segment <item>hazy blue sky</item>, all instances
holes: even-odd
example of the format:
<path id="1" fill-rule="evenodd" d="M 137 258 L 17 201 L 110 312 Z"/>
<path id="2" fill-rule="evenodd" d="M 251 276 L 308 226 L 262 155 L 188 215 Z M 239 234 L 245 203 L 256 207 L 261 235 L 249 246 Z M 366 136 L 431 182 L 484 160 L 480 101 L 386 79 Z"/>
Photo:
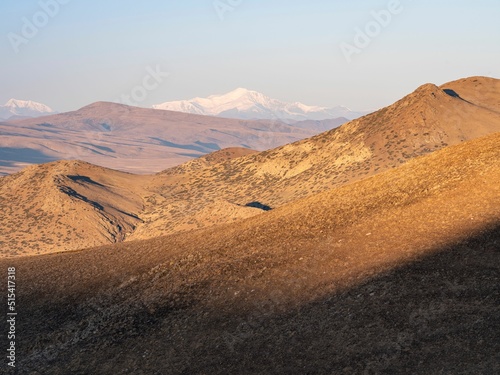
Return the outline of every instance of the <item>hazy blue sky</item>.
<path id="1" fill-rule="evenodd" d="M 96 101 L 113 101 L 141 86 L 149 68 L 169 72 L 169 77 L 160 77 L 161 83 L 146 81 L 150 89 L 140 105 L 147 106 L 166 101 L 227 92 L 238 87 L 253 89 L 282 100 L 329 106 L 344 104 L 354 109 L 373 109 L 389 104 L 427 81 L 440 84 L 462 77 L 477 75 L 500 77 L 500 0 L 403 0 L 389 23 L 376 29 L 371 12 L 385 10 L 394 0 L 215 0 L 139 0 L 60 0 L 60 9 L 42 10 L 42 3 L 52 3 L 57 0 L 1 0 L 0 5 L 0 105 L 12 97 L 40 101 L 60 111 L 72 110 Z M 368 26 L 372 36 L 370 45 L 359 49 L 361 53 L 353 55 L 349 64 L 340 47 L 343 42 L 353 46 L 357 28 L 364 31 Z M 214 4 L 234 8 L 219 14 L 215 9 Z M 25 26 L 27 20 L 41 26 L 34 32 Z"/>

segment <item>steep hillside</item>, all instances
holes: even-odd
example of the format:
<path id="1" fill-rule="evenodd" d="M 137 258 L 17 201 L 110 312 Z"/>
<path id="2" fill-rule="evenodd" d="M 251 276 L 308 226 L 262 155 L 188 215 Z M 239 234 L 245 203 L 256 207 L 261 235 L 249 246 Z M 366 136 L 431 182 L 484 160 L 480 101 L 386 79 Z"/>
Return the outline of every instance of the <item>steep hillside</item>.
<path id="1" fill-rule="evenodd" d="M 216 374 L 393 373 L 424 374 L 439 372 L 458 374 L 498 373 L 499 344 L 496 335 L 499 327 L 500 237 L 500 133 L 419 157 L 400 167 L 360 181 L 299 200 L 262 215 L 228 225 L 144 241 L 131 242 L 84 251 L 0 261 L 3 267 L 14 266 L 23 280 L 18 289 L 19 299 L 31 302 L 23 307 L 26 318 L 19 322 L 21 356 L 18 364 L 25 370 L 46 373 L 114 373 Z"/>
<path id="2" fill-rule="evenodd" d="M 500 98 L 498 94 L 500 91 L 500 80 L 486 77 L 472 77 L 470 78 L 457 80 L 441 86 L 442 89 L 446 91 L 451 95 L 455 95 L 470 103 L 478 106 L 487 109 L 500 113 Z"/>
<path id="3" fill-rule="evenodd" d="M 142 221 L 141 216 L 146 203 L 151 204 L 155 202 L 154 194 L 148 189 L 155 176 L 133 175 L 96 166 L 80 161 L 61 161 L 40 165 L 31 166 L 16 174 L 0 178 L 0 209 L 4 213 L 0 219 L 0 256 L 36 255 L 51 252 L 72 250 L 125 241 Z M 212 204 L 205 205 L 198 213 L 198 220 L 204 219 L 208 223 L 227 222 L 227 217 L 231 217 L 233 221 L 255 215 L 257 209 L 249 207 L 241 207 L 220 199 Z M 243 148 L 231 148 L 218 151 L 186 163 L 192 170 L 201 169 L 221 162 L 256 153 L 256 151 Z"/>
<path id="4" fill-rule="evenodd" d="M 417 156 L 433 152 L 446 146 L 500 131 L 500 115 L 491 110 L 468 101 L 428 83 L 390 107 L 312 138 L 260 153 L 244 148 L 223 149 L 152 176 L 136 176 L 93 167 L 83 162 L 53 163 L 28 169 L 19 174 L 0 179 L 1 209 L 8 214 L 2 217 L 2 241 L 9 246 L 2 248 L 4 256 L 70 250 L 116 242 L 150 238 L 233 222 L 266 212 L 298 199 L 360 180 L 403 164 Z M 480 87 L 491 104 L 496 85 L 488 91 L 482 87 L 491 83 L 488 79 L 473 78 L 451 86 L 468 98 L 472 96 L 472 87 Z M 60 165 L 72 166 L 61 171 Z M 63 205 L 50 202 L 66 202 Z"/>
<path id="5" fill-rule="evenodd" d="M 143 197 L 147 176 L 138 176 L 106 169 L 79 161 L 61 161 L 47 164 L 31 166 L 16 174 L 0 178 L 0 205 L 2 213 L 0 220 L 0 256 L 25 255 L 33 255 L 51 252 L 72 250 L 123 241 L 142 220 L 138 217 L 144 206 Z"/>
<path id="6" fill-rule="evenodd" d="M 293 200 L 356 181 L 403 164 L 415 157 L 433 152 L 444 147 L 500 131 L 500 114 L 452 95 L 431 84 L 426 84 L 411 94 L 392 105 L 379 111 L 348 123 L 338 128 L 311 138 L 265 152 L 214 165 L 201 170 L 188 164 L 167 170 L 156 176 L 150 188 L 157 193 L 152 196 L 152 204 L 147 204 L 142 216 L 145 222 L 132 234 L 131 239 L 149 238 L 182 230 L 199 228 L 207 225 L 207 219 L 198 220 L 197 214 L 209 204 L 224 201 L 243 206 L 251 202 L 258 202 L 273 209 Z M 500 97 L 500 89 L 496 80 L 472 78 L 470 82 L 477 81 L 482 84 L 476 89 L 489 86 L 488 98 Z M 227 223 L 234 219 L 227 215 Z"/>
<path id="7" fill-rule="evenodd" d="M 232 148 L 228 148 L 216 151 L 183 164 L 183 168 L 190 169 L 188 170 L 202 169 L 221 163 L 235 159 L 241 157 L 249 155 L 257 154 L 259 152 L 257 151 L 245 148 L 240 148 L 234 147 Z"/>

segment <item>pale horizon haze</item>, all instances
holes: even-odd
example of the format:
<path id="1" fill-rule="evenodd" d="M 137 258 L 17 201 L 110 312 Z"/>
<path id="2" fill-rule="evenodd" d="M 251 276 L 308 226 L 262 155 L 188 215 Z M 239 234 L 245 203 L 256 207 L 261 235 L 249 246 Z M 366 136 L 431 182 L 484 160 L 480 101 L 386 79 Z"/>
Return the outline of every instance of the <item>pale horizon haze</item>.
<path id="1" fill-rule="evenodd" d="M 388 105 L 427 82 L 439 84 L 465 77 L 479 75 L 500 78 L 500 2 L 493 0 L 459 1 L 399 1 L 253 0 L 130 1 L 31 0 L 21 1 L 8 0 L 0 2 L 0 106 L 11 98 L 42 102 L 60 112 L 74 110 L 97 101 L 114 101 L 143 85 L 151 69 L 161 69 L 160 81 L 147 81 L 147 95 L 137 104 L 146 107 L 163 102 L 220 94 L 242 87 L 285 101 L 324 106 L 344 105 L 354 110 L 370 110 Z M 354 40 L 359 30 L 372 33 L 366 46 L 356 46 Z M 360 51 L 346 58 L 341 45 L 352 45 Z M 391 18 L 377 21 L 375 15 L 388 13 Z M 398 9 L 393 14 L 387 9 Z"/>

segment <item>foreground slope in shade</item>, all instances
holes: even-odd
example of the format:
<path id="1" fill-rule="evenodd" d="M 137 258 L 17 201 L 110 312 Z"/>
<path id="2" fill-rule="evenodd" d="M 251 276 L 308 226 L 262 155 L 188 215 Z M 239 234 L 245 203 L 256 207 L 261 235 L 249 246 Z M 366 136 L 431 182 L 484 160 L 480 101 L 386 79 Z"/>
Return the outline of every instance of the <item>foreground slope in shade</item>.
<path id="1" fill-rule="evenodd" d="M 291 201 L 359 180 L 403 164 L 417 156 L 427 154 L 445 147 L 500 131 L 500 114 L 485 108 L 495 98 L 500 98 L 499 80 L 478 77 L 464 80 L 459 85 L 451 84 L 459 94 L 463 92 L 464 96 L 476 95 L 478 104 L 485 97 L 484 107 L 453 96 L 432 84 L 423 85 L 414 92 L 390 106 L 360 119 L 348 123 L 337 129 L 288 145 L 265 152 L 210 166 L 203 169 L 195 168 L 189 163 L 167 170 L 156 177 L 151 189 L 154 193 L 154 204 L 147 205 L 142 215 L 145 223 L 137 228 L 130 239 L 142 239 L 189 229 L 194 229 L 222 223 L 197 214 L 209 204 L 214 206 L 221 201 L 244 205 L 250 202 L 257 202 L 275 208 Z M 228 215 L 225 222 L 230 222 L 234 219 Z M 488 95 L 480 93 L 488 90 Z"/>
<path id="2" fill-rule="evenodd" d="M 72 253 L 9 260 L 23 278 L 18 299 L 31 302 L 23 307 L 27 318 L 17 328 L 24 333 L 19 365 L 26 369 L 54 373 L 156 373 L 174 374 L 277 373 L 353 373 L 374 372 L 424 374 L 442 371 L 456 374 L 497 372 L 499 346 L 495 334 L 499 327 L 500 168 L 500 133 L 417 158 L 403 166 L 368 179 L 294 202 L 274 211 L 230 225 L 161 238 Z"/>

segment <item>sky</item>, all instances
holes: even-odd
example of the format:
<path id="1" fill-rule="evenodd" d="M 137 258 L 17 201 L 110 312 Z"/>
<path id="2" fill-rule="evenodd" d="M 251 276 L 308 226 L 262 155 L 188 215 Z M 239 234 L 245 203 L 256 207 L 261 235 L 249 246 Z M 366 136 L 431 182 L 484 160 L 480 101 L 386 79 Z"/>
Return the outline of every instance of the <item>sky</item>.
<path id="1" fill-rule="evenodd" d="M 147 107 L 163 102 L 225 93 L 239 87 L 259 91 L 275 99 L 324 106 L 345 105 L 354 110 L 372 110 L 388 105 L 425 83 L 441 84 L 460 78 L 479 75 L 500 78 L 500 0 L 302 0 L 139 0 L 1 0 L 0 7 L 0 105 L 11 98 L 39 101 L 60 112 L 74 110 L 97 101 L 114 101 Z"/>

